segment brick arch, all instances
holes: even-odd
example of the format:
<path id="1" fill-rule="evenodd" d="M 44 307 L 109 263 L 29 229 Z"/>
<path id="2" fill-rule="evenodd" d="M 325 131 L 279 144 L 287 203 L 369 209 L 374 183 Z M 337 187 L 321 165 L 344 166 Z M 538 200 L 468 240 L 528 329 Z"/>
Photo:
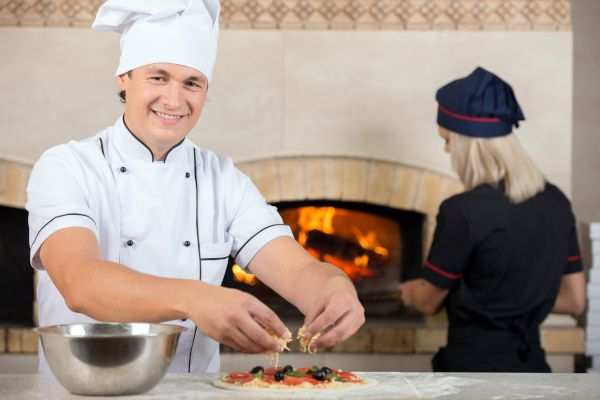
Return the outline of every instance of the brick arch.
<path id="1" fill-rule="evenodd" d="M 393 162 L 355 157 L 335 157 L 306 156 L 302 157 L 279 157 L 238 163 L 238 167 L 252 179 L 268 202 L 309 200 L 316 199 L 361 202 L 422 213 L 425 217 L 424 237 L 425 251 L 429 248 L 435 226 L 435 219 L 440 203 L 446 198 L 463 190 L 462 186 L 457 179 L 419 167 L 415 167 Z"/>

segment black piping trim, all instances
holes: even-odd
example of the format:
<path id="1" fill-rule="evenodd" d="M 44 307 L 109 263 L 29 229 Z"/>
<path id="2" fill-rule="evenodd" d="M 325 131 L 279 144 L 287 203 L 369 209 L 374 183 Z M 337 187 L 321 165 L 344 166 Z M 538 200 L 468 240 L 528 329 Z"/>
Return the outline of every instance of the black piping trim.
<path id="1" fill-rule="evenodd" d="M 235 260 L 240 253 L 247 244 L 258 235 L 267 229 L 277 226 L 286 226 L 286 224 L 281 223 L 279 224 L 273 224 L 265 227 L 260 230 L 251 236 L 240 248 L 233 258 Z"/>
<path id="2" fill-rule="evenodd" d="M 179 146 L 184 142 L 185 138 L 182 139 L 182 140 L 169 149 L 165 155 L 164 159 L 164 163 L 168 162 L 167 161 L 167 158 L 170 152 L 174 149 Z"/>
<path id="3" fill-rule="evenodd" d="M 226 257 L 222 257 L 206 258 L 202 258 L 203 261 L 212 261 L 228 259 L 230 257 L 228 256 L 224 256 Z"/>
<path id="4" fill-rule="evenodd" d="M 154 155 L 150 148 L 140 139 L 130 130 L 125 121 L 125 118 L 123 114 L 122 120 L 125 127 L 130 134 L 141 144 L 146 148 L 151 155 L 151 159 L 153 163 L 154 161 Z"/>
<path id="5" fill-rule="evenodd" d="M 100 146 L 103 157 L 106 158 L 106 157 L 103 144 L 102 138 L 99 138 Z"/>
<path id="6" fill-rule="evenodd" d="M 53 221 L 58 218 L 72 215 L 75 216 L 81 216 L 89 218 L 93 223 L 97 226 L 97 225 L 93 218 L 88 215 L 80 213 L 66 213 L 68 214 L 64 214 L 56 216 L 51 219 L 39 229 L 33 241 L 32 242 L 31 247 L 32 249 L 39 235 L 43 229 Z"/>
<path id="7" fill-rule="evenodd" d="M 202 261 L 199 234 L 198 214 L 199 212 L 198 189 L 197 167 L 196 152 L 196 148 L 193 149 L 194 169 L 195 193 L 195 199 L 196 233 L 197 245 L 199 264 L 199 280 L 203 279 L 202 278 Z M 198 326 L 197 328 L 197 324 L 194 328 L 194 331 L 190 351 L 188 361 L 188 373 L 191 373 L 191 369 L 192 355 L 194 346 L 195 338 L 197 334 Z"/>

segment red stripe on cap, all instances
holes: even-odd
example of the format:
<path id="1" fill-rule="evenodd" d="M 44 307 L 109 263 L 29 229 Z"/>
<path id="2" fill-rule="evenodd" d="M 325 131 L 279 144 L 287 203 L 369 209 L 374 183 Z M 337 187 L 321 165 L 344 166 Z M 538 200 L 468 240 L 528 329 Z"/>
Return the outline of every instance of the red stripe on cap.
<path id="1" fill-rule="evenodd" d="M 573 262 L 581 260 L 581 256 L 571 256 L 567 258 L 568 262 Z"/>
<path id="2" fill-rule="evenodd" d="M 461 279 L 462 275 L 450 273 L 446 271 L 445 271 L 429 262 L 430 261 L 426 261 L 424 265 L 425 267 L 430 269 L 439 274 L 449 279 L 454 280 Z"/>
<path id="3" fill-rule="evenodd" d="M 440 105 L 439 106 L 439 110 L 443 113 L 452 117 L 456 119 L 473 122 L 488 123 L 499 123 L 503 121 L 498 118 L 494 118 L 478 117 L 469 116 L 456 113 L 449 110 Z"/>

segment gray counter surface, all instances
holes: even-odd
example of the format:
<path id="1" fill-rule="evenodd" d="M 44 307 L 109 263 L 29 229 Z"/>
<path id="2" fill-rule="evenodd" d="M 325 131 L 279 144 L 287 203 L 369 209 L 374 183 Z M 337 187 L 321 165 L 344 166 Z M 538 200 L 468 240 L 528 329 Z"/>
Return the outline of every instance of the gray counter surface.
<path id="1" fill-rule="evenodd" d="M 210 383 L 217 377 L 213 375 L 168 375 L 152 390 L 142 395 L 117 397 L 116 399 L 123 400 L 135 399 L 139 400 L 172 399 L 176 400 L 207 399 L 305 399 L 309 398 L 322 399 L 426 399 L 485 400 L 576 399 L 587 400 L 600 399 L 600 375 L 588 374 L 438 374 L 428 373 L 370 372 L 360 374 L 365 378 L 378 380 L 378 384 L 372 387 L 358 390 L 340 392 L 314 393 L 307 392 L 290 394 L 277 393 L 233 392 L 216 388 Z M 47 377 L 33 374 L 29 375 L 0 375 L 0 400 L 79 399 L 84 397 L 71 395 L 55 382 Z"/>

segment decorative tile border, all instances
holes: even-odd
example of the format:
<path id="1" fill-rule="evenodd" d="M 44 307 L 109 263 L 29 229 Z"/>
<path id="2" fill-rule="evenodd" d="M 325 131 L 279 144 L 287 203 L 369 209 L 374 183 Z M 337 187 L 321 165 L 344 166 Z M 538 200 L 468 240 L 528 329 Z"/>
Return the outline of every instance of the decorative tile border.
<path id="1" fill-rule="evenodd" d="M 342 30 L 391 30 L 446 31 L 450 30 L 485 31 L 571 31 L 571 0 L 222 0 L 221 26 L 226 29 L 267 29 Z M 0 0 L 0 26 L 50 26 L 89 27 L 97 9 L 103 0 Z"/>

